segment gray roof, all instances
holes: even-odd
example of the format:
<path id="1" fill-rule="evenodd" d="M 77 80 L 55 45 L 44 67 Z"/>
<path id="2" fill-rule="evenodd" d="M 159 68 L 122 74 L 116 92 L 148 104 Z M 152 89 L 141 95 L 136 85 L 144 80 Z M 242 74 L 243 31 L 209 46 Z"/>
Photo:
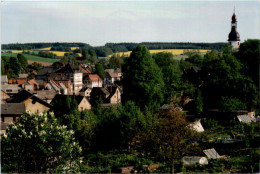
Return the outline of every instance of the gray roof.
<path id="1" fill-rule="evenodd" d="M 18 74 L 19 77 L 17 78 L 27 78 L 28 76 L 28 74 Z"/>
<path id="2" fill-rule="evenodd" d="M 240 122 L 251 123 L 252 121 L 252 119 L 247 115 L 237 115 L 237 117 Z"/>
<path id="3" fill-rule="evenodd" d="M 35 80 L 40 86 L 44 86 L 44 81 L 41 79 L 37 79 Z"/>
<path id="4" fill-rule="evenodd" d="M 56 94 L 56 92 L 51 90 L 38 90 L 37 92 L 36 90 L 36 93 L 33 94 L 42 100 L 52 100 Z"/>
<path id="5" fill-rule="evenodd" d="M 26 111 L 25 108 L 25 104 L 23 103 L 8 103 L 4 104 L 1 104 L 1 113 L 2 115 L 6 114 L 10 115 L 8 114 L 22 114 Z"/>
<path id="6" fill-rule="evenodd" d="M 44 68 L 40 70 L 37 74 L 39 76 L 43 76 L 50 73 L 54 72 L 54 71 L 58 69 L 54 67 L 44 67 Z"/>
<path id="7" fill-rule="evenodd" d="M 220 158 L 220 155 L 218 154 L 214 148 L 210 149 L 203 150 L 203 151 L 208 158 L 211 159 L 215 159 Z"/>
<path id="8" fill-rule="evenodd" d="M 1 83 L 8 83 L 8 80 L 7 75 L 1 75 Z"/>
<path id="9" fill-rule="evenodd" d="M 17 93 L 22 90 L 22 89 L 19 84 L 8 84 L 6 85 L 1 85 L 1 88 L 4 92 L 9 93 Z M 7 91 L 10 90 L 12 91 Z"/>

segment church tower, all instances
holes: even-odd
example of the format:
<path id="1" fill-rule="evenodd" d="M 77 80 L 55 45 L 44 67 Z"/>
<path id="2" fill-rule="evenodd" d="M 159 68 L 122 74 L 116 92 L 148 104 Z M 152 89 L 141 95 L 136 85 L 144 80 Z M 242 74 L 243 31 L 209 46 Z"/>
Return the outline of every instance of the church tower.
<path id="1" fill-rule="evenodd" d="M 240 36 L 238 32 L 237 31 L 237 19 L 235 13 L 235 9 L 232 17 L 231 26 L 231 32 L 229 33 L 228 40 L 233 49 L 238 49 L 240 45 Z"/>

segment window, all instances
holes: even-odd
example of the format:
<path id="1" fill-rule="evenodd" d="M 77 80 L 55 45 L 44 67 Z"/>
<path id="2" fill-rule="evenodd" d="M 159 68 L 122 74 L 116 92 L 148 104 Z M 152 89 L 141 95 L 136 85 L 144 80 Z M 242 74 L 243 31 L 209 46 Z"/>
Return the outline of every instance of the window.
<path id="1" fill-rule="evenodd" d="M 6 92 L 12 92 L 12 89 L 7 89 Z"/>
<path id="2" fill-rule="evenodd" d="M 39 114 L 39 110 L 37 109 L 36 113 L 37 111 L 37 114 Z"/>
<path id="3" fill-rule="evenodd" d="M 83 110 L 83 107 L 81 107 L 81 110 Z"/>

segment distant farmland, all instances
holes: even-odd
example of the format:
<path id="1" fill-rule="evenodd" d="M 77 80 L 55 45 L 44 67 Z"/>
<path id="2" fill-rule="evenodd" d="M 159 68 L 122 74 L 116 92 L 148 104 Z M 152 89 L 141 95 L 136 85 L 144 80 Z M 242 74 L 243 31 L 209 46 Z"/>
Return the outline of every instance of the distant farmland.
<path id="1" fill-rule="evenodd" d="M 204 54 L 211 50 L 209 50 L 199 49 L 201 50 L 193 49 L 159 49 L 157 50 L 149 50 L 151 54 L 154 54 L 162 52 L 168 52 L 174 54 L 172 55 L 176 55 L 176 57 L 188 57 L 182 54 L 184 54 L 188 52 L 197 52 L 201 54 Z M 119 52 L 114 54 L 119 54 L 120 56 L 124 55 L 126 56 L 130 56 L 130 55 L 132 51 L 127 51 L 129 52 Z M 113 55 L 108 56 L 110 57 Z"/>
<path id="2" fill-rule="evenodd" d="M 59 61 L 60 59 L 45 58 L 33 55 L 26 54 L 22 54 L 26 57 L 27 60 L 39 62 L 46 62 L 53 63 Z M 2 56 L 14 57 L 18 57 L 17 56 L 18 53 L 1 53 Z"/>

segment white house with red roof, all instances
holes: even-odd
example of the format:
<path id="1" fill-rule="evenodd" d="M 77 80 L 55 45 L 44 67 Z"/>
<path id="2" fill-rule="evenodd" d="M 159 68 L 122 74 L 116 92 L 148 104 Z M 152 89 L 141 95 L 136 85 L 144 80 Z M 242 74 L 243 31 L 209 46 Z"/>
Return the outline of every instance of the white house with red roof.
<path id="1" fill-rule="evenodd" d="M 95 87 L 102 87 L 103 83 L 102 79 L 96 74 L 89 74 L 85 76 L 83 81 L 86 87 L 92 88 Z"/>

